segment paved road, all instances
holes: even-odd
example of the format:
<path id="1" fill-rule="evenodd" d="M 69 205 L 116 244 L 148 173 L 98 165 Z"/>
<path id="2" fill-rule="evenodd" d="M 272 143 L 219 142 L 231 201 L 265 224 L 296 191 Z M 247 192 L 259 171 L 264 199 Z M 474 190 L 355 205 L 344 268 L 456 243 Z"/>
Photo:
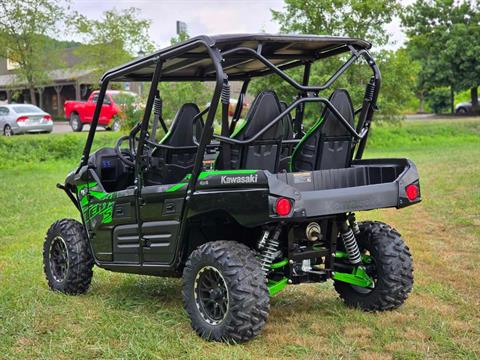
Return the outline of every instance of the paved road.
<path id="1" fill-rule="evenodd" d="M 53 133 L 66 133 L 73 132 L 68 122 L 66 121 L 55 121 L 54 124 Z M 88 132 L 90 127 L 89 125 L 84 125 L 82 132 Z M 104 131 L 104 127 L 99 127 L 98 126 L 97 131 Z"/>

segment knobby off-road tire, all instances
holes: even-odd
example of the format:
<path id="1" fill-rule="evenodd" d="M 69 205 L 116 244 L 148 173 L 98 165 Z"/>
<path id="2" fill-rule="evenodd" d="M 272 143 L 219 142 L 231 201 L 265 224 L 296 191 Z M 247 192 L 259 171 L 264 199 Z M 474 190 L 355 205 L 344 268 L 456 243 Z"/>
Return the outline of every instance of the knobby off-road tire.
<path id="1" fill-rule="evenodd" d="M 77 221 L 72 219 L 63 219 L 54 223 L 49 229 L 45 238 L 43 253 L 44 270 L 49 287 L 53 290 L 73 295 L 85 293 L 88 290 L 93 274 L 92 270 L 94 262 L 83 225 Z"/>
<path id="2" fill-rule="evenodd" d="M 245 245 L 232 241 L 216 241 L 203 244 L 191 253 L 183 272 L 183 292 L 184 306 L 190 317 L 193 328 L 203 339 L 233 343 L 245 342 L 259 334 L 267 319 L 269 308 L 269 294 L 264 273 L 253 251 Z M 221 298 L 225 302 L 221 303 L 226 311 L 218 316 L 210 316 L 215 310 L 216 299 L 212 301 L 209 297 Z M 205 291 L 205 285 L 211 283 L 206 278 L 213 278 L 217 284 L 212 286 L 213 290 Z M 209 313 L 208 308 L 214 309 Z"/>
<path id="3" fill-rule="evenodd" d="M 397 231 L 385 223 L 368 221 L 359 223 L 360 231 L 360 235 L 356 237 L 358 242 L 359 247 L 362 253 L 368 251 L 373 259 L 375 274 L 370 275 L 374 278 L 375 283 L 375 287 L 369 290 L 338 281 L 334 281 L 334 286 L 340 297 L 346 304 L 353 307 L 357 307 L 366 311 L 380 311 L 389 310 L 397 308 L 404 303 L 412 289 L 413 283 L 413 273 L 412 258 L 409 249 Z"/>

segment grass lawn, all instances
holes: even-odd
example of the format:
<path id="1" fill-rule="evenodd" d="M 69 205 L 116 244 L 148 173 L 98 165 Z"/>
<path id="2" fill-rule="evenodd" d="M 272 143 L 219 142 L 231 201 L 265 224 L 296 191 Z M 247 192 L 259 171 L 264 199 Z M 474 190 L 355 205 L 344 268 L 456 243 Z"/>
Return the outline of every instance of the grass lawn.
<path id="1" fill-rule="evenodd" d="M 181 301 L 181 280 L 118 274 L 95 268 L 92 286 L 86 295 L 72 297 L 50 292 L 43 275 L 41 250 L 44 236 L 49 225 L 58 218 L 79 217 L 67 197 L 55 187 L 77 163 L 80 153 L 75 141 L 86 134 L 17 137 L 12 139 L 0 139 L 0 155 L 16 160 L 1 161 L 0 174 L 0 358 L 14 359 L 49 358 L 129 358 L 256 359 L 260 358 L 325 359 L 410 359 L 427 358 L 450 359 L 474 359 L 480 357 L 480 246 L 480 119 L 405 122 L 400 128 L 374 128 L 366 157 L 408 157 L 415 161 L 419 169 L 424 200 L 420 205 L 401 210 L 390 209 L 360 213 L 361 219 L 377 219 L 390 223 L 402 233 L 412 251 L 415 268 L 415 285 L 410 297 L 400 309 L 384 313 L 367 313 L 344 306 L 330 284 L 291 286 L 271 300 L 270 318 L 262 334 L 247 344 L 235 346 L 203 341 L 192 331 Z M 102 141 L 111 141 L 111 135 L 104 134 Z M 36 148 L 46 152 L 41 156 L 35 153 Z M 61 146 L 72 146 L 63 154 Z M 57 145 L 47 144 L 51 136 Z"/>

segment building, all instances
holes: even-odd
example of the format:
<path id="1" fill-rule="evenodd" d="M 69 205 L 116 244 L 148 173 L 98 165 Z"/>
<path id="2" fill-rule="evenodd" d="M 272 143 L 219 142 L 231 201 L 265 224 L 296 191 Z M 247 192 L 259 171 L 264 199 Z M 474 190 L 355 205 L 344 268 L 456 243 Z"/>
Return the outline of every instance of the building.
<path id="1" fill-rule="evenodd" d="M 54 70 L 47 72 L 49 81 L 42 86 L 35 89 L 36 104 L 44 110 L 59 117 L 63 116 L 63 105 L 66 100 L 86 100 L 92 89 L 92 84 L 96 82 L 92 75 L 92 71 L 84 70 L 80 70 L 73 68 L 78 64 L 78 60 L 73 54 L 73 48 L 67 48 L 62 50 L 62 56 L 65 61 L 66 68 Z M 0 101 L 9 103 L 13 102 L 20 103 L 31 103 L 30 91 L 26 83 L 22 82 L 16 74 L 16 64 L 12 64 L 9 60 L 0 58 Z"/>
<path id="2" fill-rule="evenodd" d="M 65 101 L 70 100 L 87 100 L 91 92 L 94 88 L 93 84 L 98 84 L 98 75 L 93 75 L 94 71 L 77 69 L 79 60 L 73 53 L 74 48 L 60 49 L 61 53 L 57 56 L 62 56 L 65 64 L 65 68 L 54 70 L 47 72 L 49 81 L 42 86 L 35 88 L 36 104 L 42 109 L 58 118 L 63 118 L 63 106 Z M 4 58 L 0 58 L 0 102 L 11 103 L 31 103 L 30 91 L 26 83 L 22 83 L 16 73 L 16 65 Z M 124 89 L 136 92 L 138 86 L 128 84 L 124 84 Z"/>

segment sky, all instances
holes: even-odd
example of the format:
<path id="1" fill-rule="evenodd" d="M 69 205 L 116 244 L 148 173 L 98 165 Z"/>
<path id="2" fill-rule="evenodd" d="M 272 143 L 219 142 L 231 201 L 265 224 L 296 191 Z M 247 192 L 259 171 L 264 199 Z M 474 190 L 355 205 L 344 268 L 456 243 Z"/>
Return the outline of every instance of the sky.
<path id="1" fill-rule="evenodd" d="M 72 8 L 91 19 L 101 19 L 102 12 L 113 8 L 120 9 L 135 7 L 141 10 L 142 17 L 151 20 L 150 36 L 158 48 L 169 45 L 171 38 L 176 35 L 176 21 L 180 20 L 187 24 L 187 30 L 190 36 L 205 34 L 240 33 L 252 33 L 263 31 L 270 33 L 277 33 L 280 25 L 272 21 L 270 9 L 281 10 L 283 6 L 283 0 L 72 0 Z M 395 49 L 405 41 L 405 37 L 400 28 L 399 20 L 395 19 L 392 23 L 387 25 L 386 29 L 391 35 L 391 44 L 387 47 Z"/>

